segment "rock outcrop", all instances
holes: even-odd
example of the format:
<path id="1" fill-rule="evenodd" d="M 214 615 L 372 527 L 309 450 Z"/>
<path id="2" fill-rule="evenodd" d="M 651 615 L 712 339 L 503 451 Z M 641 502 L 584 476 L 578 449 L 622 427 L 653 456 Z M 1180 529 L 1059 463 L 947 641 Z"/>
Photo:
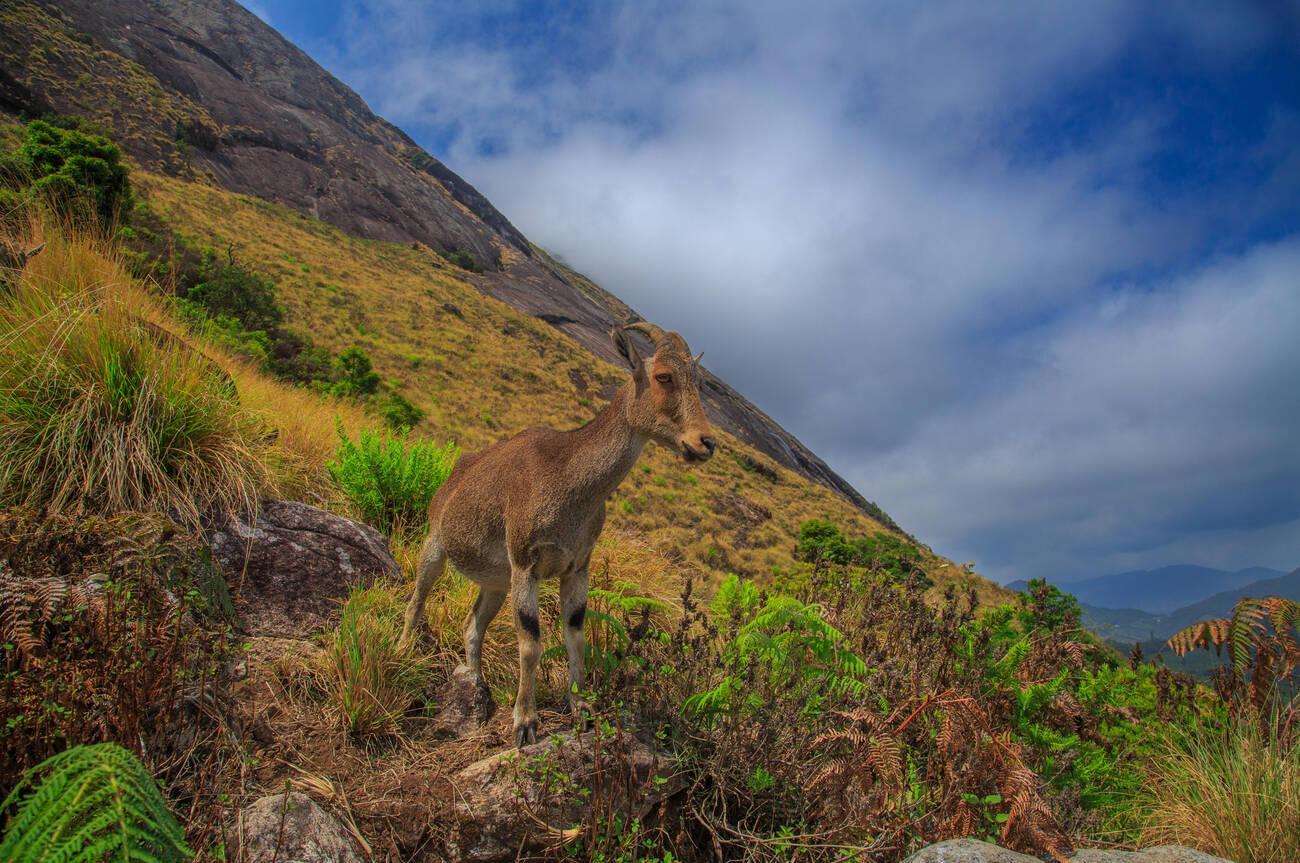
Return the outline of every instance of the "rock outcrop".
<path id="1" fill-rule="evenodd" d="M 934 844 L 912 855 L 905 863 L 1041 863 L 1039 858 L 1016 852 L 985 842 L 973 839 L 957 839 Z M 1232 863 L 1217 857 L 1180 846 L 1160 846 L 1137 851 L 1102 849 L 1090 849 L 1080 850 L 1070 857 L 1071 863 Z"/>
<path id="2" fill-rule="evenodd" d="M 323 628 L 336 618 L 339 606 L 354 586 L 378 578 L 398 579 L 400 572 L 383 535 L 373 528 L 303 503 L 273 500 L 264 502 L 256 516 L 225 517 L 207 531 L 207 537 L 214 556 L 223 568 L 245 624 L 250 634 L 301 637 Z"/>
<path id="3" fill-rule="evenodd" d="M 300 791 L 263 797 L 241 811 L 237 819 L 227 829 L 227 854 L 233 859 L 248 863 L 363 863 L 364 859 L 357 849 L 355 841 L 339 821 Z"/>
<path id="4" fill-rule="evenodd" d="M 483 759 L 461 770 L 452 781 L 457 793 L 455 812 L 458 820 L 448 841 L 447 857 L 455 863 L 489 863 L 512 860 L 526 849 L 562 844 L 578 836 L 581 824 L 591 816 L 593 799 L 600 799 L 606 812 L 618 812 L 626 818 L 646 819 L 677 789 L 668 762 L 635 735 L 623 732 L 612 736 L 589 732 L 578 735 L 557 734 L 517 751 L 511 750 Z M 589 789 L 591 794 L 579 794 L 580 789 Z"/>

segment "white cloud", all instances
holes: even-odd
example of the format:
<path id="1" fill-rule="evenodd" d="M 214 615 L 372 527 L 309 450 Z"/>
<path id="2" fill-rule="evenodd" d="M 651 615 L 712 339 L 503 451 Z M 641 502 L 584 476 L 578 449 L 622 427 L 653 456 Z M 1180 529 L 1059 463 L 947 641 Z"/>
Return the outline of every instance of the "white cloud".
<path id="1" fill-rule="evenodd" d="M 1272 22 L 1237 8 L 1195 2 L 1152 13 L 1127 3 L 837 4 L 831 6 L 627 4 L 594 22 L 557 15 L 539 24 L 531 39 L 502 40 L 493 24 L 521 11 L 510 3 L 479 13 L 396 0 L 354 6 L 344 51 L 331 65 L 389 118 L 451 137 L 449 160 L 534 240 L 558 252 L 653 319 L 680 329 L 715 369 L 802 438 L 923 540 L 1005 578 L 1183 561 L 1291 567 L 1300 562 L 1300 536 L 1282 528 L 1300 515 L 1284 484 L 1300 481 L 1295 439 L 1300 260 L 1294 238 L 1186 269 L 1228 229 L 1266 219 L 1300 192 L 1300 159 L 1291 143 L 1298 119 L 1281 111 L 1254 152 L 1263 180 L 1155 198 L 1143 184 L 1151 164 L 1169 144 L 1169 104 L 1131 101 L 1122 85 L 1107 92 L 1106 120 L 1092 136 L 1035 134 L 1047 102 L 1076 111 L 1067 97 L 1136 51 L 1160 50 L 1210 74 L 1229 67 L 1268 36 Z"/>

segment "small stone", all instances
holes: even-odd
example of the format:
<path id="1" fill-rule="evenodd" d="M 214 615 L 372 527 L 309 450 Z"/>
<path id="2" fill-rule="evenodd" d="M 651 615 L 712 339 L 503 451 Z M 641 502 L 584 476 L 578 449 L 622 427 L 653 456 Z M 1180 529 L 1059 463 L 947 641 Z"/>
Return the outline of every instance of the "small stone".
<path id="1" fill-rule="evenodd" d="M 472 674 L 468 666 L 462 665 L 457 667 L 439 695 L 440 710 L 434 722 L 434 733 L 461 738 L 468 736 L 476 732 L 491 719 L 497 708 L 490 691 L 484 682 Z"/>
<path id="2" fill-rule="evenodd" d="M 362 863 L 363 859 L 348 831 L 331 815 L 306 795 L 298 792 L 263 797 L 241 811 L 235 822 L 228 827 L 227 845 L 239 849 L 232 858 L 247 863 Z"/>

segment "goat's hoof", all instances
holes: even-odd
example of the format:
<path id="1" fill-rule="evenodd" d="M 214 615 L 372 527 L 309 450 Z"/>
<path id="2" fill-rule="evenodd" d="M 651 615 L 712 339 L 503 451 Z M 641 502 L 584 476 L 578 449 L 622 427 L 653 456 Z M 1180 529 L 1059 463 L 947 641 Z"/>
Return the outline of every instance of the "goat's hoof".
<path id="1" fill-rule="evenodd" d="M 536 719 L 519 725 L 515 729 L 515 738 L 516 748 L 523 748 L 524 746 L 536 743 L 537 739 L 537 724 Z"/>

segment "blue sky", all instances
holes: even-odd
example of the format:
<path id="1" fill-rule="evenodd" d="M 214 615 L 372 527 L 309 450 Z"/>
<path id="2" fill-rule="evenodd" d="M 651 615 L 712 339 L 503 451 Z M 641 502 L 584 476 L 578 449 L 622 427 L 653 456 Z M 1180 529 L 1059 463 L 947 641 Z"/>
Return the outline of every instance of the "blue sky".
<path id="1" fill-rule="evenodd" d="M 523 231 L 660 323 L 680 330 L 708 362 L 933 548 L 1001 580 L 1046 575 L 1064 579 L 1176 562 L 1292 569 L 1300 564 L 1300 12 L 1296 3 L 765 3 L 417 3 L 410 0 L 260 1 L 249 6 L 482 191 Z"/>

